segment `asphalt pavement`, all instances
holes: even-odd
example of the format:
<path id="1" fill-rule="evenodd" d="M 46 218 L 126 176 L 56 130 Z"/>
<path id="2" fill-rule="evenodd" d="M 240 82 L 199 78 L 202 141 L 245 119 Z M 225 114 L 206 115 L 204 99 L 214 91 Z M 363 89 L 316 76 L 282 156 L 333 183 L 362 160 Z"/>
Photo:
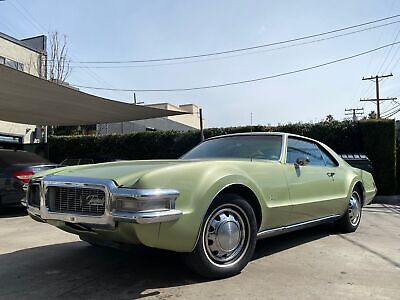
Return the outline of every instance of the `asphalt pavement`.
<path id="1" fill-rule="evenodd" d="M 192 274 L 182 263 L 178 254 L 154 249 L 138 248 L 128 252 L 94 247 L 82 242 L 75 236 L 61 231 L 46 224 L 37 223 L 29 218 L 22 209 L 10 209 L 0 212 L 0 299 L 177 299 L 338 299 L 400 299 L 400 205 L 379 203 L 364 208 L 361 224 L 357 232 L 350 234 L 336 234 L 329 224 L 259 241 L 255 256 L 242 273 L 234 277 L 221 280 L 209 281 Z"/>

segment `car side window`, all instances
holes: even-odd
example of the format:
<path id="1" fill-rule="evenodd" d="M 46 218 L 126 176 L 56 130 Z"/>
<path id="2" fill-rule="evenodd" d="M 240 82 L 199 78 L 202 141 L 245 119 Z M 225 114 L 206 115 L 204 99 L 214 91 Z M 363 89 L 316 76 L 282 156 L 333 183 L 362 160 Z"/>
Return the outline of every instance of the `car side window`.
<path id="1" fill-rule="evenodd" d="M 311 142 L 295 138 L 290 138 L 289 136 L 287 146 L 287 154 L 286 163 L 292 164 L 296 163 L 297 159 L 307 159 L 310 161 L 307 165 L 312 166 L 325 166 L 325 162 L 321 152 L 316 144 Z"/>
<path id="2" fill-rule="evenodd" d="M 338 162 L 324 149 L 323 150 L 322 146 L 319 146 L 319 148 L 321 152 L 324 159 L 325 163 L 327 167 L 336 167 L 338 166 Z"/>

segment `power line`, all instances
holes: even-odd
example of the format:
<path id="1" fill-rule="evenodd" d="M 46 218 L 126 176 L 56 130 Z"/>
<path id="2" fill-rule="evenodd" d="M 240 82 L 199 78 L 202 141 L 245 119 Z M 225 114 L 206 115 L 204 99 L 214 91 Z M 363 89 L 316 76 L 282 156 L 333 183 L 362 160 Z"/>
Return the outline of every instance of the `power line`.
<path id="1" fill-rule="evenodd" d="M 359 98 L 364 96 L 366 97 L 370 92 L 372 88 L 373 90 L 373 85 L 370 85 L 366 86 L 362 89 L 361 90 L 362 82 L 361 80 L 359 83 L 359 91 L 360 89 Z M 366 69 L 366 74 L 371 73 L 369 71 L 373 61 L 378 61 L 375 56 L 378 54 L 374 54 L 376 55 L 370 55 L 370 58 Z M 387 12 L 396 11 L 395 2 L 396 4 L 398 0 L 393 0 Z M 384 33 L 382 31 L 381 33 L 378 40 L 376 41 L 375 46 L 379 45 L 381 44 L 384 37 Z M 376 68 L 379 68 L 379 62 L 376 66 Z M 363 106 L 361 107 L 365 107 L 366 102 L 365 101 Z M 382 72 L 386 74 L 386 69 Z M 381 72 L 371 72 L 377 74 Z M 392 32 L 395 33 L 396 29 Z M 392 40 L 395 41 L 396 39 Z M 375 67 L 375 62 L 374 65 Z"/>
<path id="2" fill-rule="evenodd" d="M 398 54 L 400 49 L 399 45 L 394 52 L 394 53 L 391 59 L 386 67 L 383 71 L 382 73 L 387 73 L 387 72 L 391 67 L 392 63 L 395 61 L 398 56 Z M 392 68 L 393 71 L 395 66 L 395 64 Z"/>
<path id="3" fill-rule="evenodd" d="M 398 104 L 389 109 L 381 113 L 381 116 L 385 117 L 385 116 L 390 114 L 395 110 L 400 108 L 400 104 Z"/>
<path id="4" fill-rule="evenodd" d="M 252 50 L 268 47 L 289 43 L 298 41 L 317 37 L 339 32 L 364 26 L 376 23 L 395 18 L 400 17 L 400 14 L 391 16 L 363 23 L 345 27 L 336 29 L 329 31 L 324 32 L 290 39 L 276 42 L 248 47 L 232 49 L 231 50 L 219 51 L 207 53 L 192 55 L 161 58 L 145 59 L 138 60 L 102 61 L 75 61 L 75 63 L 96 64 L 108 64 L 131 63 L 136 63 L 159 62 L 164 61 L 183 60 L 213 56 L 233 53 Z"/>
<path id="5" fill-rule="evenodd" d="M 368 71 L 370 67 L 374 57 L 374 55 L 371 55 L 368 65 L 366 70 Z M 381 43 L 383 35 L 383 33 L 381 33 L 378 40 L 377 39 L 376 45 L 379 45 Z M 398 0 L 393 0 L 393 1 L 391 5 L 389 10 L 387 11 L 393 11 L 394 7 L 394 3 Z M 368 73 L 367 71 L 366 73 Z M 361 85 L 361 82 L 360 83 Z"/>
<path id="6" fill-rule="evenodd" d="M 21 6 L 25 11 L 24 13 L 19 7 L 12 2 L 14 1 L 8 1 L 8 3 L 10 3 L 25 19 L 39 31 L 37 32 L 41 32 L 43 28 L 38 22 L 36 22 L 29 12 L 28 12 Z M 20 6 L 19 2 L 15 1 L 16 4 L 17 2 Z"/>
<path id="7" fill-rule="evenodd" d="M 398 109 L 392 112 L 385 116 L 383 117 L 385 118 L 389 118 L 393 116 L 399 112 L 400 112 L 400 108 L 398 108 Z"/>
<path id="8" fill-rule="evenodd" d="M 380 67 L 377 73 L 380 73 L 387 60 L 390 56 L 391 52 L 392 54 L 393 46 L 391 46 L 388 50 L 388 51 L 381 66 Z M 397 32 L 397 33 L 394 39 L 392 40 L 395 41 L 397 40 L 400 33 L 400 28 Z M 389 62 L 389 66 L 390 64 L 392 62 Z M 386 68 L 385 69 L 386 71 Z"/>
<path id="9" fill-rule="evenodd" d="M 43 32 L 43 33 L 47 31 L 43 25 L 37 21 L 37 20 L 22 4 L 17 1 L 19 0 L 14 0 L 18 5 L 21 9 L 18 8 L 16 4 L 9 2 L 26 20 L 38 29 L 39 29 L 39 32 Z M 97 74 L 93 71 L 87 68 L 82 68 L 83 73 L 84 72 L 90 77 L 100 84 L 109 84 L 108 82 L 104 80 L 101 76 Z M 71 54 L 69 55 L 74 59 L 79 59 Z M 50 61 L 52 60 L 48 60 L 46 61 Z"/>
<path id="10" fill-rule="evenodd" d="M 159 89 L 118 89 L 97 87 L 74 85 L 75 87 L 88 89 L 99 90 L 121 91 L 128 92 L 172 92 L 187 91 L 207 89 L 223 87 L 243 84 L 281 77 L 310 70 L 320 68 L 329 65 L 348 60 L 371 53 L 391 46 L 400 43 L 400 41 L 381 46 L 377 48 L 366 51 L 342 58 L 312 66 L 281 73 L 276 74 L 257 78 L 239 81 L 210 85 L 193 87 L 183 88 Z"/>
<path id="11" fill-rule="evenodd" d="M 181 61 L 176 61 L 163 63 L 153 64 L 129 65 L 121 65 L 121 63 L 117 65 L 109 66 L 111 65 L 101 66 L 86 66 L 88 65 L 78 66 L 84 63 L 77 63 L 79 65 L 71 64 L 72 67 L 77 68 L 105 69 L 126 68 L 141 68 L 145 67 L 166 66 L 193 63 L 198 63 L 206 61 L 228 59 L 240 56 L 256 54 L 260 53 L 280 50 L 288 48 L 295 47 L 324 41 L 333 39 L 358 33 L 363 32 L 382 27 L 398 23 L 400 23 L 400 20 L 378 25 L 353 31 L 332 36 L 309 41 L 295 44 L 278 47 L 270 49 L 266 49 L 259 51 L 255 51 L 248 53 L 240 53 L 232 55 L 226 56 L 220 57 L 222 56 L 208 58 L 207 60 L 203 59 L 199 60 Z"/>

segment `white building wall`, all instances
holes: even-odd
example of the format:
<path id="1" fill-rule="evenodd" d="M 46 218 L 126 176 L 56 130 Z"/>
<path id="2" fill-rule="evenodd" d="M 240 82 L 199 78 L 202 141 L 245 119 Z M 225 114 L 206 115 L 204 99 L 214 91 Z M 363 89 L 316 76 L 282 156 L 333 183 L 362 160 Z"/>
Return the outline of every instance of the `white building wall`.
<path id="1" fill-rule="evenodd" d="M 147 106 L 163 109 L 165 109 L 190 112 L 189 114 L 150 119 L 134 121 L 103 124 L 97 124 L 97 134 L 101 135 L 139 132 L 142 132 L 150 130 L 165 131 L 171 130 L 180 131 L 200 130 L 200 120 L 197 106 L 193 104 L 189 104 L 177 106 L 169 103 L 160 103 L 156 104 L 151 104 Z"/>
<path id="2" fill-rule="evenodd" d="M 0 36 L 0 56 L 23 64 L 23 71 L 37 77 L 45 77 L 45 62 L 42 58 L 42 54 L 15 43 L 4 38 Z M 3 121 L 0 120 L 0 133 L 7 133 L 24 137 L 23 138 L 23 143 L 30 143 L 34 142 L 33 138 L 36 125 L 23 124 Z M 12 101 L 12 98 L 9 99 Z"/>
<path id="3" fill-rule="evenodd" d="M 23 71 L 32 75 L 39 77 L 44 77 L 45 72 L 44 61 L 42 61 L 40 53 L 36 52 L 8 40 L 0 37 L 0 56 L 16 61 L 24 65 Z"/>
<path id="4" fill-rule="evenodd" d="M 188 112 L 191 114 L 164 117 L 167 119 L 178 123 L 183 124 L 194 129 L 200 129 L 199 109 L 197 105 L 193 104 L 175 105 L 168 103 L 158 103 L 156 104 L 150 104 L 145 106 L 148 106 L 163 109 L 182 111 Z"/>

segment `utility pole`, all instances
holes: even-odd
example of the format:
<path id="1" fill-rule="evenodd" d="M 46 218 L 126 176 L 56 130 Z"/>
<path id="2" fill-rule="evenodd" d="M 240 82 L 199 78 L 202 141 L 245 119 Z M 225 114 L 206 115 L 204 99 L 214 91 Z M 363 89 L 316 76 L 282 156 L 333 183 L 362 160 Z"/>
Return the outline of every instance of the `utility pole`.
<path id="1" fill-rule="evenodd" d="M 380 101 L 394 100 L 398 99 L 396 97 L 388 98 L 380 98 L 379 89 L 379 79 L 393 76 L 393 74 L 388 74 L 386 75 L 380 75 L 372 76 L 365 78 L 363 76 L 362 80 L 370 80 L 375 81 L 376 89 L 376 98 L 374 99 L 360 99 L 360 101 L 363 101 L 376 102 L 377 110 L 377 117 L 379 120 L 380 116 Z"/>
<path id="2" fill-rule="evenodd" d="M 144 104 L 144 102 L 142 101 L 137 101 L 136 94 L 134 91 L 133 96 L 134 104 L 136 105 L 140 104 Z"/>
<path id="3" fill-rule="evenodd" d="M 352 116 L 353 121 L 355 121 L 357 120 L 357 116 L 362 116 L 364 113 L 364 109 L 362 108 L 348 108 L 350 109 L 345 109 L 345 116 Z"/>
<path id="4" fill-rule="evenodd" d="M 204 140 L 204 134 L 203 121 L 202 112 L 202 108 L 199 108 L 200 128 L 200 134 L 201 142 L 205 141 Z"/>

